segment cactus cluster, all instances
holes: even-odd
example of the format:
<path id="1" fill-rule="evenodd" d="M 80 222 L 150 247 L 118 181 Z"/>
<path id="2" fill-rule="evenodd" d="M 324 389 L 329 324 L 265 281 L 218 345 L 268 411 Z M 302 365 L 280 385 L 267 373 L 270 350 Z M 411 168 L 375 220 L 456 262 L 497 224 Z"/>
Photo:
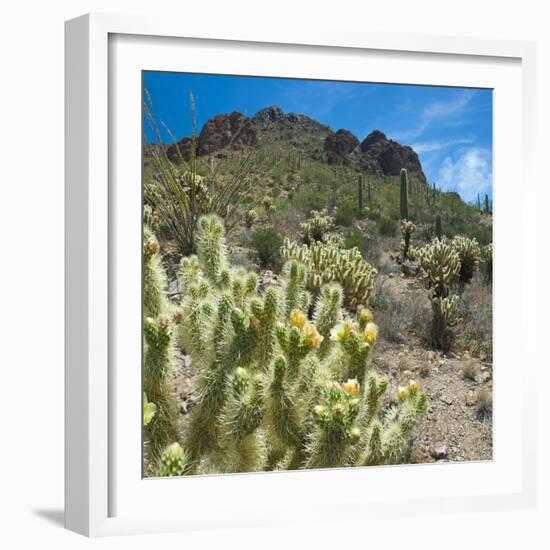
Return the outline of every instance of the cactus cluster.
<path id="1" fill-rule="evenodd" d="M 481 256 L 482 256 L 484 275 L 485 281 L 488 283 L 492 283 L 493 269 L 493 247 L 492 243 L 490 243 L 483 247 Z"/>
<path id="2" fill-rule="evenodd" d="M 184 427 L 181 439 L 178 434 L 150 431 L 166 413 L 161 395 L 149 381 L 145 390 L 158 409 L 146 427 L 151 445 L 157 450 L 155 475 L 171 475 L 390 464 L 402 462 L 409 444 L 411 432 L 417 421 L 427 410 L 427 399 L 413 380 L 393 397 L 387 395 L 388 381 L 374 372 L 368 361 L 378 333 L 371 311 L 361 306 L 354 314 L 344 307 L 344 291 L 334 280 L 321 284 L 318 293 L 308 291 L 308 265 L 295 258 L 288 261 L 278 282 L 259 292 L 257 275 L 228 264 L 222 222 L 214 215 L 199 220 L 196 256 L 184 257 L 180 272 L 181 302 L 173 321 L 164 317 L 146 320 L 145 329 L 149 356 L 146 360 L 148 371 L 160 373 L 159 379 L 166 381 L 168 350 L 175 331 L 179 333 L 177 341 L 191 357 L 197 399 Z"/>
<path id="3" fill-rule="evenodd" d="M 281 256 L 285 261 L 296 260 L 306 268 L 306 287 L 314 298 L 318 297 L 323 286 L 332 282 L 339 283 L 344 293 L 344 307 L 350 311 L 354 311 L 361 305 L 367 305 L 377 273 L 376 269 L 363 259 L 361 252 L 356 247 L 349 249 L 345 249 L 341 238 L 328 233 L 323 240 L 301 245 L 288 239 L 285 240 L 281 249 Z"/>
<path id="4" fill-rule="evenodd" d="M 401 221 L 401 228 L 402 240 L 400 246 L 403 260 L 410 258 L 411 240 L 412 234 L 416 231 L 416 227 L 413 222 L 405 219 Z"/>
<path id="5" fill-rule="evenodd" d="M 442 350 L 448 350 L 452 342 L 453 333 L 452 329 L 456 325 L 458 313 L 458 296 L 452 293 L 458 281 L 461 267 L 460 258 L 453 246 L 445 239 L 435 239 L 431 244 L 424 247 L 419 251 L 420 263 L 428 278 L 431 291 L 432 317 L 431 336 L 433 345 Z"/>
<path id="6" fill-rule="evenodd" d="M 328 215 L 327 210 L 325 209 L 321 211 L 311 211 L 308 221 L 300 224 L 300 234 L 302 242 L 308 245 L 315 242 L 323 240 L 324 236 L 332 230 L 334 226 L 334 218 Z"/>
<path id="7" fill-rule="evenodd" d="M 460 264 L 459 280 L 461 285 L 464 285 L 472 279 L 474 272 L 478 269 L 481 258 L 481 249 L 476 239 L 472 239 L 462 236 L 455 236 L 452 241 L 452 247 L 459 256 Z"/>

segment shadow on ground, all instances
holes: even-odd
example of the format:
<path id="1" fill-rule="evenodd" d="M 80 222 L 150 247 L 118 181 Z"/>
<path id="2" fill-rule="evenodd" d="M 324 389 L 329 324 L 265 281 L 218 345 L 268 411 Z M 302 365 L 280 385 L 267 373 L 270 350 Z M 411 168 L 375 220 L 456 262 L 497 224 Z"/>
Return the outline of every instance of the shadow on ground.
<path id="1" fill-rule="evenodd" d="M 60 509 L 37 509 L 33 510 L 34 515 L 35 515 L 59 527 L 64 527 L 64 510 Z"/>

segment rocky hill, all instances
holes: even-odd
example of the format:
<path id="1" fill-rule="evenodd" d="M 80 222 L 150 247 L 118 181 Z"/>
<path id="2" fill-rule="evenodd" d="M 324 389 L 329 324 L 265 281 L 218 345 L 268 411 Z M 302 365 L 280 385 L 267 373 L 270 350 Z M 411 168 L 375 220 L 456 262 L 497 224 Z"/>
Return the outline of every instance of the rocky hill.
<path id="1" fill-rule="evenodd" d="M 336 131 L 305 115 L 293 113 L 284 113 L 279 106 L 269 106 L 259 111 L 251 118 L 237 112 L 216 115 L 204 124 L 197 138 L 197 153 L 199 157 L 216 156 L 223 156 L 229 151 L 242 149 L 248 147 L 260 147 L 278 143 L 294 149 L 298 153 L 333 166 L 343 165 L 352 167 L 368 175 L 385 176 L 397 176 L 402 168 L 406 168 L 412 176 L 426 184 L 426 179 L 418 156 L 412 148 L 387 138 L 385 134 L 375 129 L 361 141 L 352 133 L 344 128 Z M 168 156 L 175 159 L 178 147 L 183 156 L 188 160 L 192 143 L 191 137 L 184 137 L 176 144 L 168 147 Z"/>

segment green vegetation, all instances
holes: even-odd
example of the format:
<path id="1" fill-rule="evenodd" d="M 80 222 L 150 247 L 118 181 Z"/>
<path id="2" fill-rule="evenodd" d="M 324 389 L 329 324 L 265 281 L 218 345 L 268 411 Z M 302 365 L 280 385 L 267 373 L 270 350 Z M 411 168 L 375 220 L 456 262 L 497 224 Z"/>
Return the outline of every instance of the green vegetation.
<path id="1" fill-rule="evenodd" d="M 323 285 L 308 315 L 307 269 L 293 260 L 288 263 L 278 284 L 258 292 L 256 274 L 229 265 L 222 220 L 210 215 L 199 220 L 197 238 L 197 256 L 185 257 L 181 269 L 181 280 L 186 282 L 180 304 L 184 315 L 178 316 L 179 341 L 191 355 L 195 371 L 198 399 L 183 434 L 183 446 L 178 442 L 179 434 L 157 428 L 171 418 L 171 411 L 159 405 L 164 392 L 153 391 L 158 409 L 148 425 L 147 442 L 150 447 L 160 451 L 151 468 L 158 476 L 216 472 L 257 471 L 276 468 L 287 469 L 398 463 L 404 459 L 411 433 L 419 418 L 427 412 L 428 402 L 415 380 L 400 389 L 393 404 L 382 414 L 382 403 L 387 390 L 387 380 L 375 373 L 368 360 L 379 333 L 369 310 L 361 307 L 355 315 L 342 308 L 344 299 L 342 287 L 335 283 Z M 172 324 L 163 317 L 160 321 L 147 320 L 145 326 L 148 343 L 147 373 L 160 373 L 159 379 L 165 380 L 169 361 L 166 353 L 172 338 Z M 147 383 L 148 396 L 154 388 Z"/>
<path id="2" fill-rule="evenodd" d="M 198 135 L 176 146 L 150 145 L 144 157 L 143 310 L 143 393 L 144 475 L 159 476 L 395 464 L 410 460 L 408 454 L 419 419 L 427 413 L 428 401 L 410 372 L 397 383 L 378 368 L 378 331 L 370 307 L 379 321 L 385 346 L 409 350 L 423 346 L 427 352 L 467 352 L 491 360 L 492 215 L 487 195 L 484 206 L 466 204 L 457 194 L 443 192 L 425 181 L 422 174 L 404 167 L 385 174 L 361 164 L 353 154 L 335 164 L 328 164 L 323 147 L 328 129 L 310 120 L 297 128 L 267 122 L 253 147 L 231 142 L 218 151 L 198 154 Z M 184 356 L 190 372 L 193 400 L 189 412 L 179 413 L 172 385 Z M 480 398 L 479 415 L 485 419 L 493 401 Z M 374 291 L 376 279 L 391 283 L 387 290 Z M 412 372 L 431 373 L 430 363 Z M 469 381 L 477 373 L 466 369 L 463 376 Z M 476 304 L 483 304 L 483 314 L 476 314 Z M 146 105 L 148 121 L 156 128 Z"/>

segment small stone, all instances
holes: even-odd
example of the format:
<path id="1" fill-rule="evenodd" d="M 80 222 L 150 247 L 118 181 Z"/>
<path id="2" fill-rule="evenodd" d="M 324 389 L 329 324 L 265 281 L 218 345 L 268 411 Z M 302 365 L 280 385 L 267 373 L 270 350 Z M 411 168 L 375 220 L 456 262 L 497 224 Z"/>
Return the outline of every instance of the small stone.
<path id="1" fill-rule="evenodd" d="M 430 455 L 436 460 L 442 460 L 447 458 L 447 449 L 446 445 L 445 445 L 441 443 L 434 445 L 430 450 Z"/>
<path id="2" fill-rule="evenodd" d="M 451 405 L 453 403 L 453 399 L 450 396 L 444 395 L 440 397 L 440 399 L 443 403 L 447 405 Z"/>

